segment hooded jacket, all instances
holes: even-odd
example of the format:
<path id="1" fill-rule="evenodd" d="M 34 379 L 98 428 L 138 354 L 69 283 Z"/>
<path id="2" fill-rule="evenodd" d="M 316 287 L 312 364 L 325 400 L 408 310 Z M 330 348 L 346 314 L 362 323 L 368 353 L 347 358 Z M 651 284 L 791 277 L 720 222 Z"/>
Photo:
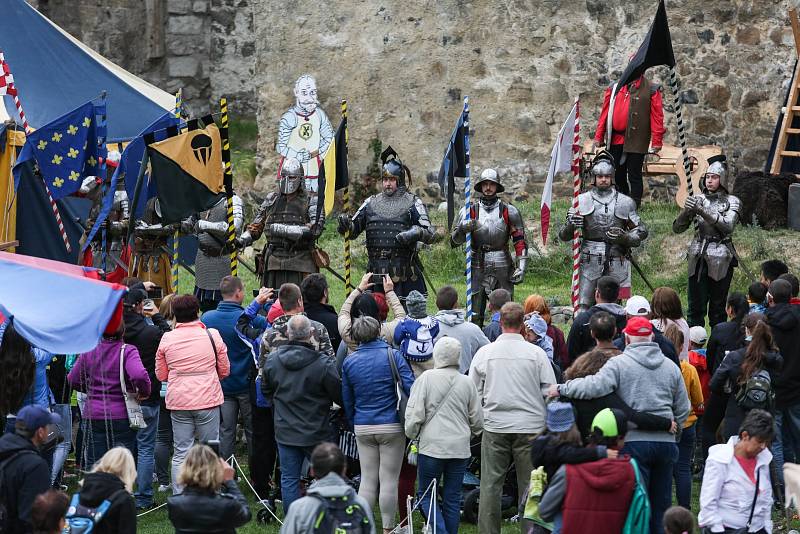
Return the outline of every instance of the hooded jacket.
<path id="1" fill-rule="evenodd" d="M 316 321 L 324 325 L 328 332 L 333 349 L 337 351 L 342 340 L 338 328 L 338 316 L 334 307 L 329 304 L 318 302 L 309 302 L 304 300 L 304 309 L 305 313 L 309 319 Z"/>
<path id="2" fill-rule="evenodd" d="M 314 522 L 318 515 L 319 508 L 323 505 L 319 497 L 325 498 L 344 497 L 350 495 L 361 507 L 366 512 L 370 522 L 370 532 L 374 533 L 374 521 L 371 510 L 367 502 L 339 475 L 335 473 L 329 473 L 324 477 L 315 481 L 306 491 L 306 496 L 293 502 L 284 520 L 281 530 L 281 534 L 305 534 L 314 532 Z"/>
<path id="3" fill-rule="evenodd" d="M 471 322 L 465 321 L 465 312 L 462 308 L 453 310 L 441 310 L 434 317 L 439 323 L 439 335 L 435 338 L 434 343 L 446 336 L 458 339 L 462 347 L 461 356 L 459 362 L 459 372 L 464 373 L 468 372 L 471 363 L 474 356 L 478 349 L 491 343 L 479 326 Z"/>
<path id="4" fill-rule="evenodd" d="M 243 341 L 236 330 L 237 323 L 244 311 L 243 307 L 235 302 L 224 300 L 218 304 L 216 309 L 205 312 L 201 318 L 202 323 L 208 328 L 217 330 L 227 348 L 227 355 L 230 367 L 229 375 L 220 382 L 222 390 L 224 395 L 237 395 L 249 392 L 249 383 L 255 367 L 255 360 L 250 346 Z"/>
<path id="5" fill-rule="evenodd" d="M 665 358 L 655 342 L 630 343 L 623 353 L 610 359 L 597 374 L 572 380 L 558 386 L 559 393 L 568 397 L 587 399 L 602 397 L 614 391 L 618 393 L 621 399 L 633 409 L 675 420 L 681 426 L 688 416 L 690 407 L 687 393 L 680 369 Z M 675 442 L 675 436 L 665 431 L 648 431 L 638 429 L 627 432 L 626 441 L 638 441 Z"/>
<path id="6" fill-rule="evenodd" d="M 653 331 L 653 342 L 657 343 L 664 357 L 668 359 L 680 367 L 679 358 L 677 350 L 673 343 L 665 337 L 659 329 L 654 326 Z M 619 349 L 621 353 L 625 348 L 625 339 L 624 334 L 621 333 L 613 342 L 615 347 Z"/>
<path id="7" fill-rule="evenodd" d="M 96 509 L 104 500 L 109 500 L 111 505 L 106 514 L 94 528 L 93 534 L 135 534 L 137 520 L 135 502 L 131 494 L 127 492 L 123 483 L 117 476 L 109 473 L 97 472 L 86 474 L 80 493 L 80 504 Z"/>
<path id="8" fill-rule="evenodd" d="M 143 366 L 147 372 L 151 384 L 150 395 L 145 402 L 154 405 L 159 404 L 160 400 L 161 383 L 157 378 L 155 372 L 155 366 L 156 352 L 163 334 L 161 329 L 146 322 L 144 316 L 126 307 L 123 314 L 123 320 L 125 325 L 124 340 L 137 348 Z"/>
<path id="9" fill-rule="evenodd" d="M 580 312 L 574 319 L 572 327 L 569 332 L 567 340 L 567 350 L 570 365 L 580 356 L 595 346 L 595 342 L 590 333 L 589 322 L 592 316 L 599 311 L 605 311 L 611 314 L 615 319 L 618 333 L 622 331 L 626 324 L 627 320 L 624 308 L 616 303 L 601 303 L 593 306 L 587 310 Z"/>
<path id="10" fill-rule="evenodd" d="M 406 408 L 405 433 L 411 439 L 419 438 L 419 453 L 430 457 L 442 459 L 470 458 L 470 437 L 480 433 L 483 426 L 483 416 L 476 386 L 470 378 L 459 372 L 459 364 L 462 354 L 438 349 L 434 353 L 434 368 L 421 374 L 411 389 L 411 394 Z"/>
<path id="11" fill-rule="evenodd" d="M 581 534 L 587 532 L 602 534 L 617 534 L 623 531 L 635 484 L 635 475 L 633 467 L 628 458 L 606 459 L 574 465 L 562 465 L 551 480 L 539 506 L 540 516 L 546 521 L 553 521 L 559 513 L 563 514 L 561 534 Z"/>
<path id="12" fill-rule="evenodd" d="M 266 360 L 263 371 L 262 388 L 264 395 L 272 399 L 274 410 L 274 421 L 276 441 L 280 444 L 291 446 L 306 447 L 314 446 L 329 439 L 330 430 L 329 415 L 332 402 L 342 405 L 341 380 L 337 372 L 335 359 L 312 348 L 311 344 L 294 341 L 290 341 L 274 349 Z"/>
<path id="13" fill-rule="evenodd" d="M 175 529 L 175 534 L 188 534 L 201 532 L 212 534 L 234 534 L 237 528 L 243 526 L 251 520 L 251 513 L 246 499 L 242 494 L 235 481 L 229 480 L 224 482 L 222 492 L 205 492 L 193 487 L 186 487 L 182 493 L 168 497 L 168 512 L 170 521 Z"/>
<path id="14" fill-rule="evenodd" d="M 38 450 L 31 441 L 14 433 L 7 433 L 0 437 L 0 465 L 2 465 L 2 477 L 0 485 L 0 498 L 5 505 L 10 519 L 10 527 L 7 534 L 26 533 L 32 531 L 30 513 L 33 502 L 38 495 L 46 491 L 50 486 L 50 472 L 46 460 L 39 454 Z M 12 461 L 10 456 L 19 453 Z"/>
<path id="15" fill-rule="evenodd" d="M 767 322 L 771 328 L 774 341 L 783 357 L 783 369 L 776 379 L 774 385 L 776 396 L 776 408 L 784 408 L 800 403 L 800 314 L 797 307 L 782 302 L 771 307 L 766 312 Z"/>

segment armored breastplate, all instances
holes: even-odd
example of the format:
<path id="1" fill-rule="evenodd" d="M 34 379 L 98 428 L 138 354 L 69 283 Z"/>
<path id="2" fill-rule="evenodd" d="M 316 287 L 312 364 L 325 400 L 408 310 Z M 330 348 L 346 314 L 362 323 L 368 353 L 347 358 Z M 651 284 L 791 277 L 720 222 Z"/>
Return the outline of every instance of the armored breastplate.
<path id="1" fill-rule="evenodd" d="M 299 195 L 290 199 L 285 195 L 280 195 L 276 200 L 265 220 L 267 229 L 270 224 L 277 223 L 292 225 L 304 225 L 310 222 L 308 218 L 308 197 L 305 195 Z M 297 250 L 305 248 L 303 244 L 276 237 L 269 237 L 269 244 L 273 247 L 274 251 L 278 251 L 290 249 Z"/>
<path id="2" fill-rule="evenodd" d="M 625 229 L 625 221 L 617 217 L 615 213 L 618 198 L 613 189 L 611 194 L 601 195 L 595 194 L 595 190 L 591 192 L 591 198 L 593 205 L 593 209 L 590 214 L 585 216 L 584 231 L 585 231 L 584 238 L 588 240 L 599 241 L 603 241 L 606 239 L 605 235 L 608 230 L 615 227 Z"/>
<path id="3" fill-rule="evenodd" d="M 718 227 L 708 222 L 702 216 L 698 215 L 695 217 L 696 227 L 696 238 L 702 240 L 720 240 L 728 236 L 723 234 Z M 727 195 L 715 194 L 703 194 L 701 197 L 701 203 L 712 211 L 717 211 L 722 218 L 730 208 L 730 204 Z"/>
<path id="4" fill-rule="evenodd" d="M 414 206 L 414 196 L 406 192 L 399 192 L 391 196 L 379 194 L 372 197 L 366 208 L 366 224 L 365 228 L 366 238 L 366 244 L 370 257 L 379 256 L 388 252 L 399 254 L 410 255 L 412 250 L 399 244 L 396 239 L 397 234 L 410 229 L 412 225 L 411 217 L 409 210 Z"/>
<path id="5" fill-rule="evenodd" d="M 225 199 L 223 199 L 209 210 L 203 214 L 202 219 L 211 222 L 220 222 L 227 221 L 227 204 Z M 217 248 L 221 250 L 221 249 L 224 244 L 224 240 L 216 238 L 207 232 L 203 231 L 198 234 L 198 243 L 210 250 Z"/>
<path id="6" fill-rule="evenodd" d="M 492 205 L 488 207 L 481 202 L 476 203 L 477 217 L 481 224 L 477 230 L 472 233 L 473 244 L 473 248 L 476 252 L 503 251 L 507 250 L 508 234 L 508 227 L 502 215 L 501 202 L 497 201 Z"/>

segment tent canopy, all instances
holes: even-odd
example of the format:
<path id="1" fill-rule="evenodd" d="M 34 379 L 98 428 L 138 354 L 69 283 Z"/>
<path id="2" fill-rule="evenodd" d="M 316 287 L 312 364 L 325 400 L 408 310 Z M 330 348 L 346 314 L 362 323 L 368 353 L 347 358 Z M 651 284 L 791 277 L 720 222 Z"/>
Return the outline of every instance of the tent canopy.
<path id="1" fill-rule="evenodd" d="M 107 91 L 108 131 L 108 142 L 117 142 L 131 139 L 165 112 L 174 108 L 174 96 L 137 77 L 111 62 L 76 39 L 42 15 L 23 0 L 4 0 L 0 9 L 0 47 L 12 72 L 22 105 L 31 127 L 38 128 L 86 102 L 99 96 L 102 91 Z M 12 97 L 3 96 L 5 109 L 0 105 L 0 123 L 12 116 L 20 125 Z"/>

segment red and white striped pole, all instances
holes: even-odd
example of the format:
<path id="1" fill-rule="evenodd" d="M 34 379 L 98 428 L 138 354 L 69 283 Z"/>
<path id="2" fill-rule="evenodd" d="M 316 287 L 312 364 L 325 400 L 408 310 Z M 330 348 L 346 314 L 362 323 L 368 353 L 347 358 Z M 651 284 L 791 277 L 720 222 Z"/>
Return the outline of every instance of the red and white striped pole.
<path id="1" fill-rule="evenodd" d="M 572 205 L 573 211 L 577 212 L 578 208 L 578 199 L 581 187 L 580 164 L 581 153 L 580 138 L 580 118 L 579 99 L 576 97 L 575 106 L 576 110 L 574 130 L 573 153 L 573 160 L 572 171 L 574 179 L 573 192 L 573 201 Z M 573 309 L 576 313 L 579 305 L 580 283 L 580 260 L 581 238 L 581 229 L 575 228 L 573 235 L 572 245 L 573 261 L 573 267 L 571 291 L 571 298 Z"/>
<path id="2" fill-rule="evenodd" d="M 46 181 L 42 178 L 47 195 L 63 241 L 67 252 L 71 254 L 72 248 L 67 235 L 56 203 L 47 185 Z M 11 86 L 12 91 L 8 92 L 13 96 L 15 106 L 18 113 L 27 136 L 32 130 L 26 118 L 15 86 Z M 4 54 L 0 50 L 0 65 L 5 64 L 10 74 L 10 67 L 4 58 Z"/>

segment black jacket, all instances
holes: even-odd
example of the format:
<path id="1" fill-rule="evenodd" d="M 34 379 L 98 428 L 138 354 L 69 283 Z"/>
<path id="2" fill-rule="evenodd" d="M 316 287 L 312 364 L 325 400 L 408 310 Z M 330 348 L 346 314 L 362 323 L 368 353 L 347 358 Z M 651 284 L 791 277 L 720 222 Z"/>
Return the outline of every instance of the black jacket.
<path id="1" fill-rule="evenodd" d="M 332 402 L 343 406 L 341 379 L 336 369 L 336 360 L 315 350 L 308 344 L 297 342 L 289 342 L 274 350 L 266 361 L 262 383 L 263 394 L 273 400 L 275 435 L 278 443 L 293 446 L 309 447 L 330 439 L 330 410 Z"/>
<path id="2" fill-rule="evenodd" d="M 713 394 L 728 397 L 724 419 L 723 438 L 725 442 L 732 436 L 738 434 L 739 427 L 746 413 L 739 406 L 735 397 L 739 387 L 738 382 L 741 371 L 741 367 L 747 351 L 746 347 L 728 353 L 719 365 L 708 384 Z M 768 352 L 765 356 L 765 369 L 769 372 L 771 384 L 775 383 L 783 365 L 783 359 L 780 353 Z"/>
<path id="3" fill-rule="evenodd" d="M 567 340 L 567 350 L 570 365 L 580 356 L 594 347 L 596 343 L 591 335 L 589 324 L 592 315 L 599 311 L 605 311 L 613 315 L 616 321 L 617 331 L 621 332 L 626 325 L 627 319 L 623 308 L 616 304 L 601 303 L 579 313 L 574 319 L 572 327 L 569 332 Z"/>
<path id="4" fill-rule="evenodd" d="M 672 420 L 667 418 L 634 410 L 629 406 L 614 392 L 602 397 L 594 399 L 569 399 L 577 411 L 576 418 L 576 423 L 583 439 L 585 439 L 592 433 L 591 423 L 598 412 L 605 408 L 619 409 L 625 413 L 629 421 L 635 424 L 637 428 L 642 430 L 665 431 L 670 429 Z"/>
<path id="5" fill-rule="evenodd" d="M 766 312 L 767 322 L 770 326 L 774 341 L 783 357 L 783 369 L 775 382 L 776 408 L 784 408 L 800 403 L 800 308 L 786 303 L 773 305 Z"/>
<path id="6" fill-rule="evenodd" d="M 161 385 L 155 374 L 155 364 L 156 352 L 164 332 L 156 326 L 149 325 L 143 316 L 132 310 L 126 309 L 123 315 L 123 319 L 125 326 L 124 339 L 125 343 L 135 346 L 138 350 L 143 365 L 149 376 L 151 384 L 151 393 L 146 402 L 150 404 L 159 404 Z"/>
<path id="7" fill-rule="evenodd" d="M 551 481 L 557 470 L 564 464 L 576 464 L 594 461 L 607 457 L 606 446 L 594 447 L 585 447 L 564 443 L 557 443 L 554 435 L 545 433 L 537 437 L 531 445 L 531 457 L 533 469 L 543 465 L 547 478 L 547 482 Z"/>
<path id="8" fill-rule="evenodd" d="M 308 302 L 304 302 L 304 311 L 307 317 L 324 325 L 328 332 L 334 351 L 337 351 L 342 339 L 338 329 L 338 316 L 334 307 L 328 304 Z"/>
<path id="9" fill-rule="evenodd" d="M 204 492 L 192 487 L 186 487 L 183 493 L 168 497 L 168 514 L 176 534 L 202 533 L 223 534 L 234 534 L 237 528 L 243 526 L 251 520 L 251 513 L 246 499 L 242 494 L 234 481 L 225 481 L 221 493 L 212 493 Z"/>
<path id="10" fill-rule="evenodd" d="M 50 473 L 47 462 L 40 454 L 31 441 L 13 433 L 7 433 L 0 437 L 0 463 L 9 461 L 3 464 L 0 485 L 0 498 L 5 505 L 10 519 L 10 524 L 7 534 L 27 533 L 32 532 L 32 526 L 30 522 L 31 507 L 36 496 L 46 491 L 50 486 Z M 10 459 L 16 452 L 21 452 L 15 458 Z"/>
<path id="11" fill-rule="evenodd" d="M 680 365 L 678 355 L 676 349 L 671 341 L 666 338 L 657 328 L 653 327 L 653 341 L 657 343 L 663 355 L 674 363 L 680 368 Z M 614 339 L 614 346 L 618 348 L 619 350 L 624 351 L 625 346 L 624 335 L 623 335 Z"/>
<path id="12" fill-rule="evenodd" d="M 709 372 L 713 374 L 722 361 L 727 351 L 734 351 L 744 346 L 744 327 L 739 323 L 732 321 L 720 323 L 712 328 L 707 347 L 706 359 Z"/>
<path id="13" fill-rule="evenodd" d="M 109 500 L 111 505 L 106 514 L 94 528 L 93 534 L 135 534 L 137 521 L 135 503 L 132 495 L 126 491 L 123 482 L 114 474 L 100 472 L 86 474 L 80 493 L 80 502 L 83 506 L 95 508 L 105 500 Z"/>

